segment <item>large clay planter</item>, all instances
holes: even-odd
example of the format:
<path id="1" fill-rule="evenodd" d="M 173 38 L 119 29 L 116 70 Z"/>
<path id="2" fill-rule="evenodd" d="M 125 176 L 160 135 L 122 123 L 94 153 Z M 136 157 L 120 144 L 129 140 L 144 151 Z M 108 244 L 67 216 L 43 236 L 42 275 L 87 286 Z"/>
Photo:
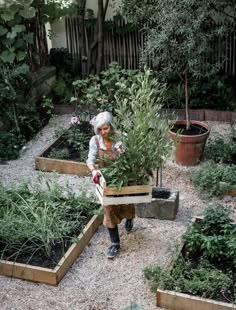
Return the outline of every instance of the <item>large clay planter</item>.
<path id="1" fill-rule="evenodd" d="M 175 155 L 175 159 L 176 163 L 185 166 L 193 166 L 198 164 L 201 160 L 203 154 L 206 141 L 209 135 L 210 131 L 207 124 L 204 123 L 199 121 L 191 121 L 191 124 L 195 124 L 201 126 L 207 130 L 207 131 L 202 134 L 196 135 L 184 135 L 178 134 L 178 135 L 170 130 L 169 132 L 173 140 L 177 142 L 176 146 Z M 176 121 L 176 125 L 184 125 L 186 124 L 186 120 L 178 120 L 180 121 Z"/>

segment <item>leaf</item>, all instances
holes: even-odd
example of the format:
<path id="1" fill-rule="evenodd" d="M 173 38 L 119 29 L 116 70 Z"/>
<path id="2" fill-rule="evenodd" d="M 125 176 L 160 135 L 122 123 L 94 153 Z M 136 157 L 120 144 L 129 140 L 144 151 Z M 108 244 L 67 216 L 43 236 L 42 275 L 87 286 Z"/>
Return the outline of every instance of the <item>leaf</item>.
<path id="1" fill-rule="evenodd" d="M 5 21 L 10 21 L 14 19 L 15 13 L 15 12 L 8 9 L 9 10 L 5 10 L 5 11 L 2 15 L 1 13 L 1 18 Z"/>
<path id="2" fill-rule="evenodd" d="M 75 97 L 71 97 L 70 99 L 70 103 L 71 102 L 77 101 L 77 98 Z"/>
<path id="3" fill-rule="evenodd" d="M 28 43 L 31 44 L 33 44 L 33 33 L 32 32 L 30 33 L 26 33 L 28 34 L 24 35 L 23 39 Z"/>
<path id="4" fill-rule="evenodd" d="M 26 64 L 22 64 L 21 66 L 17 67 L 18 68 L 14 71 L 19 75 L 23 74 L 21 75 L 23 75 L 27 74 L 30 70 L 28 65 Z"/>
<path id="5" fill-rule="evenodd" d="M 23 51 L 17 51 L 16 57 L 18 61 L 21 61 L 26 57 L 26 53 Z"/>
<path id="6" fill-rule="evenodd" d="M 19 11 L 19 14 L 23 17 L 27 19 L 30 19 L 34 17 L 36 12 L 35 8 L 31 7 L 30 8 L 26 8 L 22 10 Z"/>
<path id="7" fill-rule="evenodd" d="M 14 47 L 17 49 L 21 48 L 25 46 L 25 41 L 24 43 L 23 39 L 16 39 L 18 40 L 14 43 Z"/>
<path id="8" fill-rule="evenodd" d="M 15 61 L 16 54 L 14 52 L 6 51 L 8 50 L 4 51 L 0 54 L 0 57 L 4 63 L 13 63 L 14 59 Z"/>
<path id="9" fill-rule="evenodd" d="M 0 36 L 2 36 L 6 34 L 8 30 L 1 25 L 0 26 Z"/>
<path id="10" fill-rule="evenodd" d="M 21 24 L 17 24 L 19 25 L 14 25 L 16 26 L 12 27 L 12 32 L 21 33 L 19 32 L 24 32 L 26 29 L 25 25 Z"/>

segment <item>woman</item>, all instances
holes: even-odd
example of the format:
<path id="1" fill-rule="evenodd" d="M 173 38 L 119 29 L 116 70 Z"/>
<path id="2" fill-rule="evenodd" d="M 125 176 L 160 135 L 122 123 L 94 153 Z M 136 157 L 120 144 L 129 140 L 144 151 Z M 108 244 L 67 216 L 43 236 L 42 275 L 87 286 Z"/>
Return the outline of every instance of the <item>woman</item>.
<path id="1" fill-rule="evenodd" d="M 95 164 L 98 158 L 99 162 L 99 167 L 104 166 L 104 162 L 103 158 L 105 156 L 112 160 L 116 159 L 117 155 L 123 152 L 122 143 L 116 141 L 116 135 L 112 126 L 112 117 L 111 113 L 107 112 L 102 112 L 97 115 L 91 122 L 94 127 L 95 136 L 92 137 L 89 144 L 89 151 L 88 158 L 86 162 L 89 170 L 92 172 L 93 181 L 96 185 L 99 181 L 99 177 L 101 176 L 101 172 L 95 168 Z M 135 209 L 133 204 L 128 205 L 115 205 L 103 206 L 104 210 L 104 219 L 103 223 L 108 229 L 109 234 L 111 241 L 111 246 L 108 248 L 107 255 L 108 258 L 114 258 L 117 254 L 120 248 L 120 241 L 118 229 L 118 225 L 125 217 L 126 219 L 125 228 L 128 233 L 132 230 L 133 224 L 133 219 L 135 216 Z"/>

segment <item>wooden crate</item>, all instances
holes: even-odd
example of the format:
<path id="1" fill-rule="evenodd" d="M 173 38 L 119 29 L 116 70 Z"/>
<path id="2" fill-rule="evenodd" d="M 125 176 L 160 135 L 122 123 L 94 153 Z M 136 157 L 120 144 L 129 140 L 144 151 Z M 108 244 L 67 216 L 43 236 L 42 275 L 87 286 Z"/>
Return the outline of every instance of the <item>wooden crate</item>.
<path id="1" fill-rule="evenodd" d="M 127 186 L 121 187 L 120 191 L 118 191 L 116 187 L 108 187 L 106 186 L 106 182 L 103 176 L 101 176 L 100 179 L 100 184 L 96 184 L 96 193 L 98 197 L 100 202 L 103 206 L 110 205 L 130 204 L 147 203 L 151 202 L 152 196 L 152 186 L 150 185 L 145 185 Z"/>
<path id="2" fill-rule="evenodd" d="M 4 260 L 0 260 L 0 275 L 5 276 L 36 282 L 57 286 L 66 273 L 89 242 L 92 237 L 102 222 L 102 216 L 94 215 L 85 227 L 83 231 L 79 236 L 79 240 L 78 243 L 73 243 L 58 263 L 54 269 L 47 268 L 34 266 L 27 264 L 17 263 Z"/>
<path id="3" fill-rule="evenodd" d="M 43 152 L 35 158 L 35 168 L 36 170 L 40 170 L 46 172 L 57 172 L 63 174 L 68 174 L 83 175 L 88 175 L 89 173 L 86 163 L 68 160 L 63 159 L 63 160 L 56 159 L 50 158 L 45 157 L 44 153 L 48 153 L 49 149 L 55 147 L 60 144 L 60 140 L 61 138 L 59 137 L 49 146 L 43 150 Z"/>
<path id="4" fill-rule="evenodd" d="M 191 310 L 189 309 L 198 310 L 231 310 L 236 309 L 236 305 L 228 303 L 215 301 L 210 299 L 193 296 L 189 294 L 180 293 L 172 291 L 157 289 L 156 300 L 156 305 L 161 308 L 175 310 Z M 181 240 L 179 249 L 175 258 L 171 262 L 167 269 L 170 270 L 172 269 L 177 259 L 183 248 L 184 244 Z M 203 217 L 195 217 L 192 219 L 192 223 L 196 223 L 196 220 L 201 220 Z"/>

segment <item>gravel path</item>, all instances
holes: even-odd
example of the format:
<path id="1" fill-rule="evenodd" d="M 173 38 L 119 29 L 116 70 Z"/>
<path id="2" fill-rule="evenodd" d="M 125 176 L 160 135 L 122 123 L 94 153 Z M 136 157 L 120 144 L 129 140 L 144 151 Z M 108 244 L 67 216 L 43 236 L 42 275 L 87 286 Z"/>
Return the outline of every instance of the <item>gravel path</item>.
<path id="1" fill-rule="evenodd" d="M 156 219 L 135 218 L 135 226 L 131 234 L 127 235 L 124 229 L 123 224 L 119 225 L 122 247 L 119 256 L 112 261 L 106 259 L 105 255 L 109 242 L 105 227 L 101 226 L 89 244 L 57 287 L 23 281 L 0 276 L 0 310 L 108 310 L 119 310 L 133 302 L 143 306 L 145 310 L 159 309 L 155 306 L 155 295 L 150 290 L 143 277 L 142 270 L 145 266 L 156 263 L 164 265 L 170 261 L 180 237 L 185 230 L 193 215 L 200 214 L 209 203 L 201 200 L 198 193 L 186 176 L 187 168 L 179 166 L 169 160 L 163 169 L 163 186 L 180 191 L 180 206 L 176 221 L 163 221 Z M 0 181 L 6 184 L 13 183 L 20 181 L 25 177 L 36 178 L 40 172 L 34 171 L 34 157 L 42 152 L 54 139 L 53 134 L 56 126 L 63 124 L 69 125 L 70 115 L 56 116 L 28 145 L 20 159 L 9 162 L 5 165 L 0 165 Z M 70 175 L 59 175 L 58 179 L 61 183 L 68 182 L 75 190 L 79 189 L 80 183 L 88 182 L 88 190 L 95 190 L 89 177 L 82 178 Z M 230 124 L 211 122 L 212 135 L 218 132 L 228 133 Z M 221 202 L 227 205 L 231 205 L 236 211 L 236 199 L 231 197 L 225 197 Z M 49 172 L 44 175 L 51 175 Z"/>

